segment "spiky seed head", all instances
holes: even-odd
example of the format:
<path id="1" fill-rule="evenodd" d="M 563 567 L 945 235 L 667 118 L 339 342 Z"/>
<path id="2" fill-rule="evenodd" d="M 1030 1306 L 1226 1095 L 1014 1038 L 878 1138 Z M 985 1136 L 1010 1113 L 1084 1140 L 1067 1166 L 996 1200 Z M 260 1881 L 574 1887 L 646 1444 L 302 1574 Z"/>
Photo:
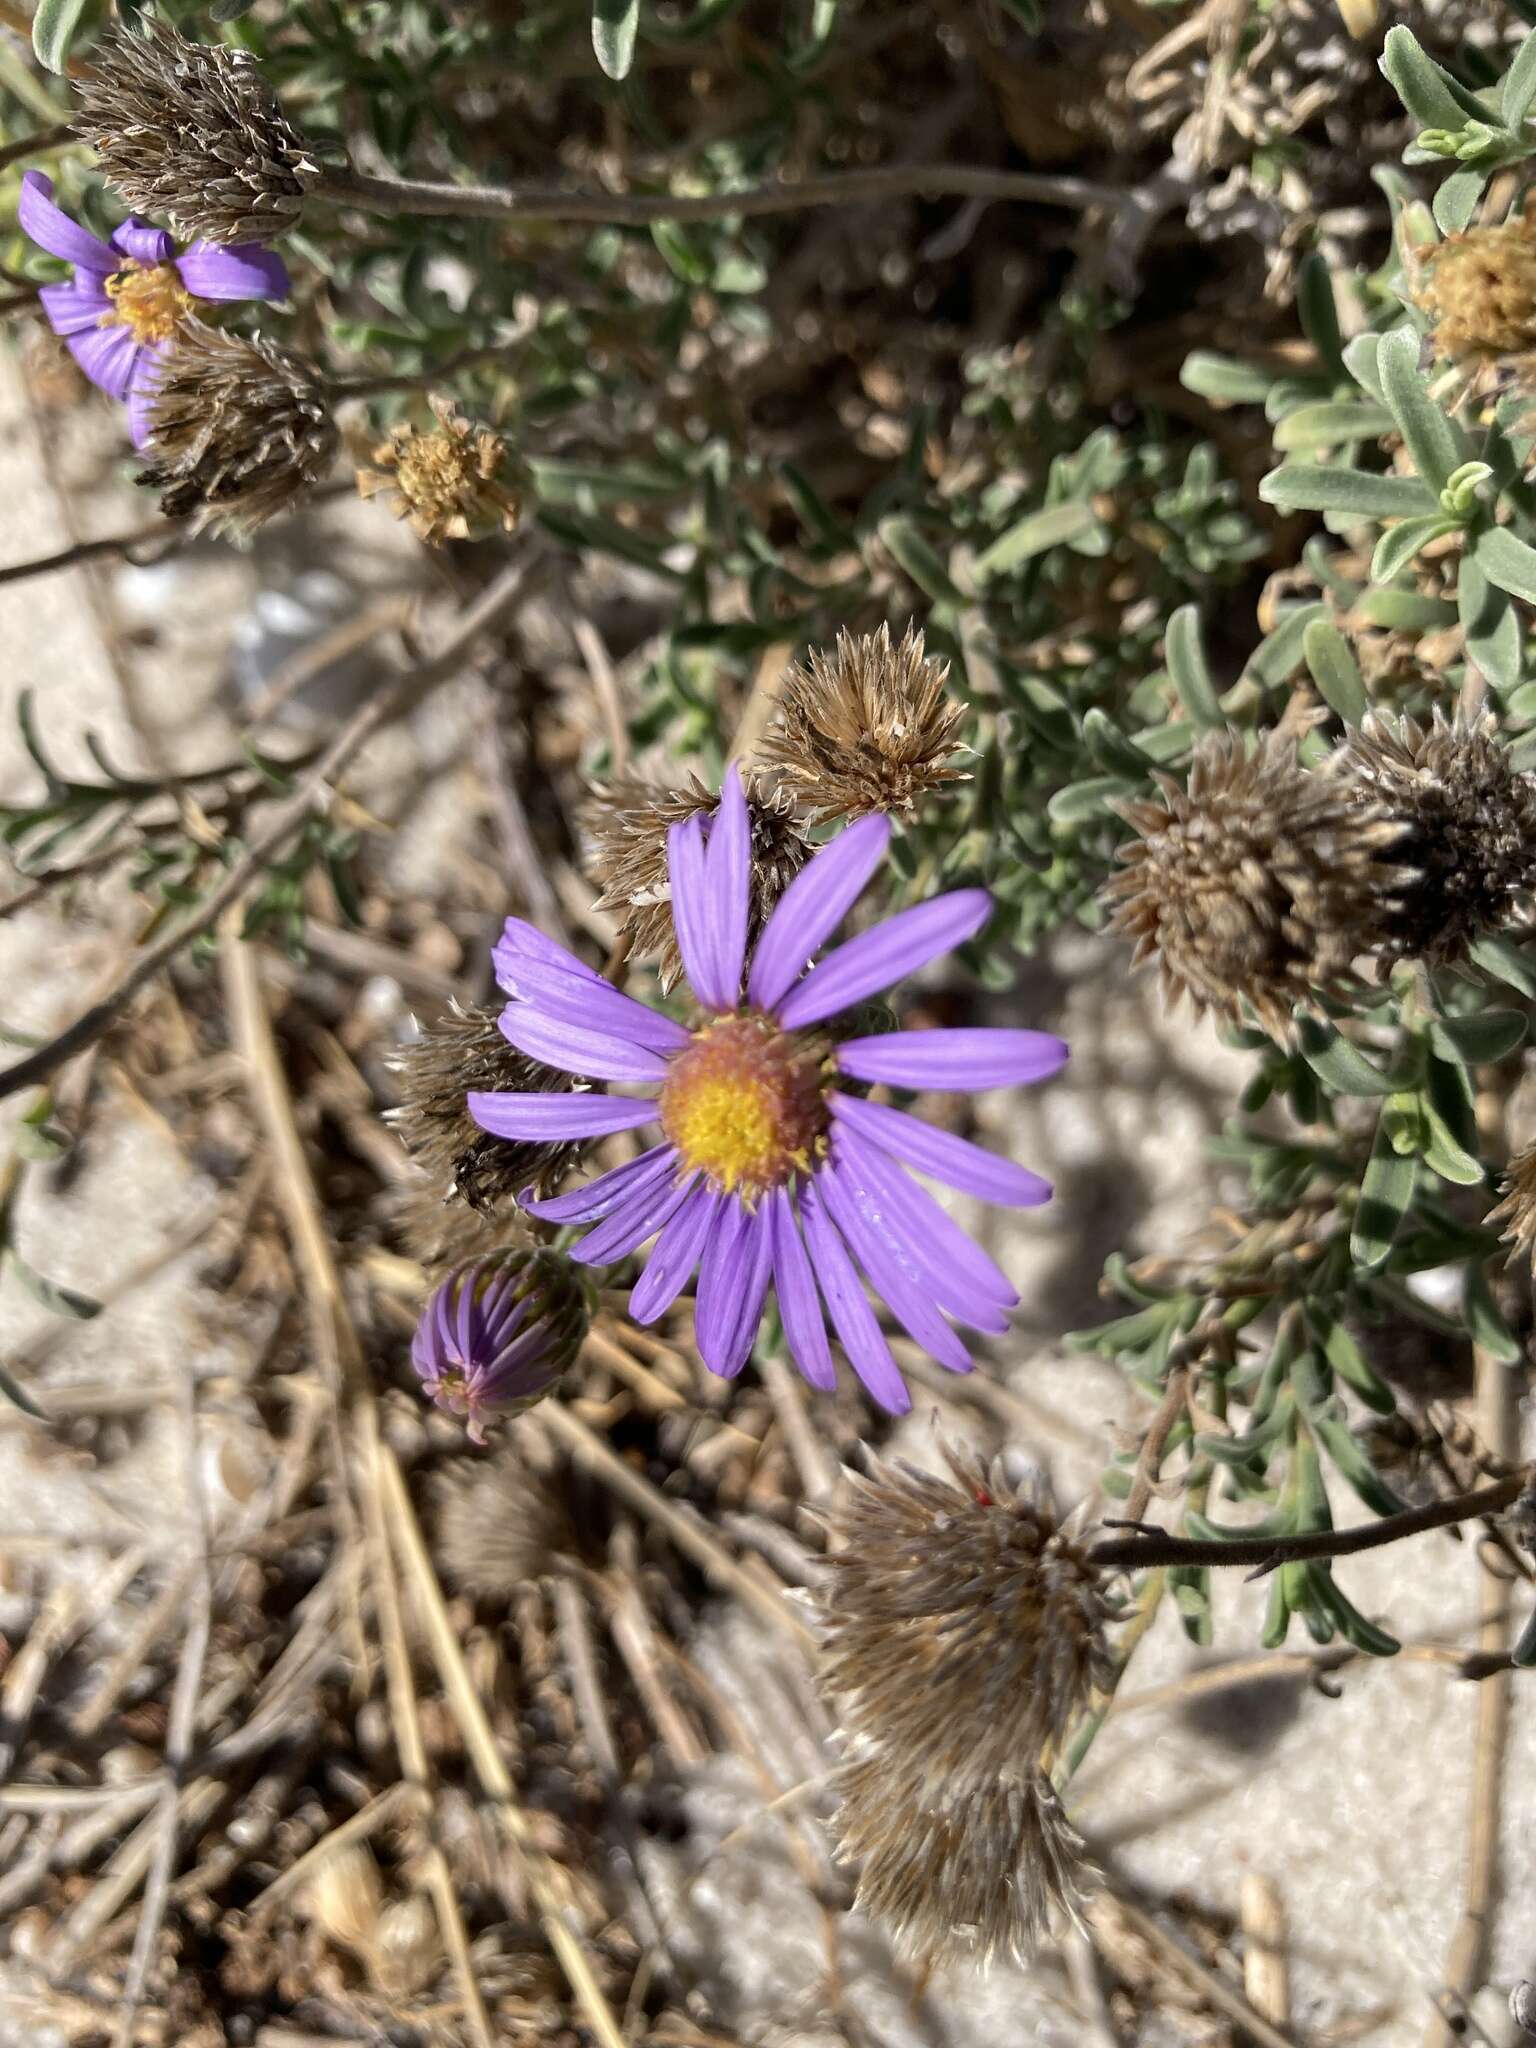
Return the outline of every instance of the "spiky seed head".
<path id="1" fill-rule="evenodd" d="M 96 152 L 106 179 L 135 211 L 169 220 L 181 236 L 222 244 L 270 241 L 294 227 L 321 166 L 312 148 L 286 119 L 253 58 L 246 51 L 195 42 L 165 22 L 142 14 L 135 29 L 114 28 L 102 40 L 97 64 L 79 80 L 76 131 Z"/>
<path id="2" fill-rule="evenodd" d="M 400 1102 L 387 1114 L 412 1156 L 430 1177 L 440 1196 L 492 1217 L 531 1185 L 542 1194 L 559 1183 L 580 1159 L 584 1148 L 578 1144 L 518 1142 L 497 1138 L 482 1130 L 467 1113 L 468 1092 L 569 1092 L 573 1080 L 514 1050 L 499 1028 L 500 1006 L 466 1007 L 453 1001 L 444 1015 L 395 1056 L 393 1064 L 400 1088 Z M 461 1256 L 472 1256 L 474 1248 L 467 1246 Z"/>
<path id="3" fill-rule="evenodd" d="M 487 1422 L 512 1419 L 552 1393 L 583 1347 L 592 1314 L 592 1298 L 578 1268 L 562 1253 L 551 1250 L 514 1250 L 455 1268 L 429 1298 L 413 1341 L 411 1360 L 425 1393 L 441 1410 L 464 1417 L 471 1442 L 484 1443 Z"/>
<path id="4" fill-rule="evenodd" d="M 267 341 L 246 339 L 188 320 L 158 370 L 150 414 L 149 464 L 135 480 L 161 493 L 161 508 L 168 517 L 189 519 L 194 532 L 209 529 L 243 542 L 272 518 L 292 511 L 331 468 L 340 441 L 321 381 L 303 360 Z"/>
<path id="5" fill-rule="evenodd" d="M 665 787 L 626 777 L 597 785 L 581 816 L 587 843 L 586 870 L 602 890 L 596 907 L 615 915 L 637 958 L 659 956 L 659 976 L 664 993 L 673 988 L 683 969 L 672 918 L 667 839 L 671 827 L 699 814 L 713 815 L 719 798 L 693 776 L 685 787 Z M 786 792 L 769 790 L 757 777 L 744 777 L 751 831 L 751 904 L 748 943 L 749 951 L 772 909 L 814 850 L 797 827 L 794 802 Z"/>
<path id="6" fill-rule="evenodd" d="M 582 1554 L 563 1469 L 542 1467 L 519 1445 L 509 1444 L 490 1458 L 458 1460 L 439 1474 L 434 1485 L 436 1557 L 452 1583 L 463 1591 L 493 1599 L 509 1599 L 518 1588 L 575 1568 Z"/>
<path id="7" fill-rule="evenodd" d="M 415 1175 L 386 1194 L 383 1207 L 393 1233 L 431 1281 L 440 1280 L 447 1268 L 509 1250 L 532 1246 L 536 1241 L 526 1218 L 508 1198 L 503 1206 L 485 1211 L 475 1209 L 445 1181 Z"/>
<path id="8" fill-rule="evenodd" d="M 1413 291 L 1414 300 L 1434 319 L 1433 340 L 1436 351 L 1447 360 L 1479 366 L 1536 349 L 1536 236 L 1524 218 L 1496 226 L 1480 226 L 1452 235 L 1418 255 Z"/>
<path id="9" fill-rule="evenodd" d="M 1485 1219 L 1488 1227 L 1500 1227 L 1503 1238 L 1512 1245 L 1511 1258 L 1527 1260 L 1536 1271 L 1536 1140 L 1512 1155 L 1500 1184 L 1501 1200 Z"/>
<path id="10" fill-rule="evenodd" d="M 838 1833 L 846 1854 L 862 1863 L 860 1900 L 928 1957 L 1027 1950 L 1039 1936 L 1052 1900 L 1073 1909 L 1080 1849 L 1050 1790 L 1047 1774 L 1081 1708 L 1109 1673 L 1105 1626 L 1112 1609 L 1075 1523 L 1060 1524 L 1037 1482 L 1015 1482 L 1004 1459 L 989 1464 L 948 1452 L 946 1476 L 926 1473 L 899 1461 L 874 1466 L 868 1478 L 854 1478 L 837 1513 L 823 1608 L 822 1684 L 837 1706 L 848 1742 L 848 1761 L 840 1775 Z"/>
<path id="11" fill-rule="evenodd" d="M 786 675 L 772 720 L 756 753 L 759 764 L 774 771 L 814 821 L 912 810 L 925 795 L 967 777 L 953 764 L 967 710 L 947 694 L 948 663 L 926 656 L 923 635 L 912 625 L 894 648 L 887 623 L 875 633 L 858 636 L 840 633 L 834 651 L 814 650 Z"/>
<path id="12" fill-rule="evenodd" d="M 517 523 L 520 503 L 507 478 L 512 456 L 501 436 L 462 417 L 450 399 L 434 396 L 428 401 L 437 424 L 430 430 L 408 422 L 392 427 L 388 439 L 373 451 L 376 467 L 359 470 L 356 485 L 364 500 L 386 493 L 395 518 L 405 519 L 422 542 L 437 547 L 452 539 L 483 538 L 499 530 L 511 531 Z"/>
<path id="13" fill-rule="evenodd" d="M 1339 774 L 1351 783 L 1364 810 L 1373 817 L 1385 812 L 1399 822 L 1402 834 L 1394 852 L 1412 876 L 1386 908 L 1377 950 L 1384 970 L 1403 958 L 1418 958 L 1436 967 L 1462 962 L 1478 937 L 1526 920 L 1536 869 L 1536 778 L 1515 772 L 1507 749 L 1498 743 L 1493 715 L 1447 720 L 1437 708 L 1428 729 L 1407 718 L 1395 723 L 1372 714 L 1347 741 L 1336 758 Z"/>
<path id="14" fill-rule="evenodd" d="M 1183 996 L 1231 1021 L 1240 1020 L 1246 1003 L 1276 1038 L 1288 1032 L 1293 1006 L 1346 990 L 1353 960 L 1376 942 L 1382 915 L 1403 880 L 1395 852 L 1405 830 L 1383 807 L 1361 802 L 1340 776 L 1302 771 L 1290 737 L 1270 733 L 1250 756 L 1239 738 L 1208 737 L 1196 750 L 1186 790 L 1159 774 L 1161 801 L 1127 801 L 1120 813 L 1140 836 L 1118 850 L 1123 869 L 1103 889 L 1117 930 L 1134 939 L 1137 963 L 1156 959 L 1165 993 L 1174 1005 Z"/>

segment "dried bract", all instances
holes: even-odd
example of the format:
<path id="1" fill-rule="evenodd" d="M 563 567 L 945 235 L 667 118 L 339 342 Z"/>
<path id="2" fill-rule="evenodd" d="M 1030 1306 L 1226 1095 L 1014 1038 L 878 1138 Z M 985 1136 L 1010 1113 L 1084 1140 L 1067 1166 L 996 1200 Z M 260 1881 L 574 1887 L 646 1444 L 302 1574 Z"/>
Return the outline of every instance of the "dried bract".
<path id="1" fill-rule="evenodd" d="M 488 1216 L 531 1186 L 541 1193 L 553 1188 L 578 1162 L 585 1148 L 569 1142 L 516 1142 L 494 1137 L 480 1128 L 469 1115 L 466 1098 L 470 1090 L 565 1093 L 573 1080 L 514 1050 L 499 1028 L 500 1006 L 464 1007 L 454 1002 L 442 1017 L 395 1057 L 402 1100 L 388 1115 L 408 1150 L 449 1201 L 459 1198 Z"/>
<path id="2" fill-rule="evenodd" d="M 949 1454 L 947 1478 L 894 1461 L 857 1480 L 838 1516 L 824 1616 L 823 1685 L 836 1702 L 848 1740 L 849 1761 L 840 1774 L 838 1830 L 844 1852 L 862 1863 L 859 1899 L 926 1957 L 1024 1952 L 1040 1937 L 1052 1902 L 1074 1909 L 1081 1850 L 1053 1795 L 1047 1774 L 1077 1715 L 1107 1675 L 1107 1598 L 1072 1524 L 1061 1525 L 1038 1489 L 1013 1484 L 1001 1459 L 989 1467 Z"/>
<path id="3" fill-rule="evenodd" d="M 160 492 L 161 509 L 168 517 L 189 520 L 194 532 L 208 529 L 243 542 L 270 520 L 295 509 L 330 468 L 340 444 L 323 386 L 308 365 L 292 354 L 262 340 L 248 340 L 190 321 L 184 324 L 158 375 L 150 411 L 149 464 L 135 480 Z"/>
<path id="4" fill-rule="evenodd" d="M 77 131 L 96 152 L 106 179 L 135 211 L 170 220 L 180 234 L 222 244 L 270 241 L 293 227 L 321 168 L 313 150 L 287 120 L 250 54 L 218 44 L 204 45 L 147 14 L 138 16 L 136 29 L 114 28 L 102 39 L 97 62 L 78 81 Z"/>
<path id="5" fill-rule="evenodd" d="M 1393 854 L 1412 871 L 1412 880 L 1384 910 L 1379 956 L 1384 969 L 1403 958 L 1418 958 L 1435 967 L 1461 962 L 1479 936 L 1504 930 L 1529 916 L 1529 892 L 1536 879 L 1536 778 L 1515 772 L 1508 751 L 1497 741 L 1493 716 L 1447 721 L 1438 710 L 1428 730 L 1407 718 L 1396 724 L 1369 716 L 1336 757 L 1341 774 L 1350 779 L 1364 815 L 1377 816 L 1384 810 L 1399 822 L 1402 834 Z"/>
<path id="6" fill-rule="evenodd" d="M 1501 1234 L 1513 1247 L 1510 1257 L 1524 1259 L 1536 1268 L 1536 1140 L 1512 1155 L 1500 1184 L 1501 1202 L 1487 1214 L 1485 1221 L 1488 1227 L 1501 1227 Z"/>
<path id="7" fill-rule="evenodd" d="M 813 651 L 786 676 L 773 719 L 757 752 L 758 763 L 773 770 L 815 821 L 873 813 L 911 811 L 925 795 L 967 777 L 952 764 L 967 709 L 947 694 L 948 664 L 925 655 L 923 635 L 912 626 L 894 648 L 887 624 L 871 635 L 839 634 L 834 652 Z"/>
<path id="8" fill-rule="evenodd" d="M 394 516 L 408 521 L 414 533 L 427 545 L 440 546 L 448 540 L 478 538 L 515 528 L 519 511 L 518 498 L 505 480 L 511 453 L 500 436 L 460 415 L 451 400 L 434 396 L 429 402 L 438 425 L 428 430 L 406 422 L 392 428 L 388 439 L 373 451 L 376 468 L 359 470 L 356 485 L 364 500 L 386 493 Z"/>
<path id="9" fill-rule="evenodd" d="M 1187 791 L 1160 774 L 1161 801 L 1128 801 L 1120 811 L 1140 836 L 1118 851 L 1125 868 L 1106 885 L 1103 896 L 1114 908 L 1113 926 L 1134 939 L 1137 963 L 1156 959 L 1165 993 L 1174 1005 L 1183 996 L 1231 1021 L 1240 1021 L 1246 1003 L 1276 1038 L 1288 1031 L 1293 1005 L 1346 990 L 1355 956 L 1371 948 L 1403 878 L 1395 859 L 1405 828 L 1382 807 L 1362 802 L 1340 776 L 1302 771 L 1289 738 L 1271 734 L 1250 757 L 1239 739 L 1207 738 L 1193 757 Z"/>
<path id="10" fill-rule="evenodd" d="M 662 992 L 669 991 L 683 970 L 672 921 L 667 835 L 672 826 L 696 815 L 713 816 L 719 798 L 693 776 L 686 787 L 662 787 L 626 777 L 596 787 L 581 819 L 588 839 L 586 869 L 602 890 L 596 908 L 615 914 L 638 959 L 658 955 Z M 797 827 L 792 799 L 748 778 L 746 785 L 752 856 L 748 946 L 753 945 L 773 907 L 813 851 Z"/>
<path id="11" fill-rule="evenodd" d="M 436 1557 L 452 1583 L 468 1593 L 508 1599 L 517 1587 L 559 1574 L 577 1561 L 581 1549 L 561 1469 L 541 1469 L 521 1448 L 510 1444 L 490 1458 L 458 1460 L 439 1474 L 434 1484 Z"/>
<path id="12" fill-rule="evenodd" d="M 1414 299 L 1434 320 L 1433 341 L 1437 353 L 1448 360 L 1477 366 L 1536 349 L 1536 235 L 1524 219 L 1457 232 L 1419 254 L 1414 285 Z"/>

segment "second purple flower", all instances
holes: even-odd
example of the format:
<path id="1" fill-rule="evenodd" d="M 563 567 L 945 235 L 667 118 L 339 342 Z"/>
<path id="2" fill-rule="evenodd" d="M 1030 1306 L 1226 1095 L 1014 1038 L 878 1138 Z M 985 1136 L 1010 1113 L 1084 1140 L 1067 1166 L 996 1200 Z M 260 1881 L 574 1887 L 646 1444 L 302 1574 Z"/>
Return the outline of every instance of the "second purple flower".
<path id="1" fill-rule="evenodd" d="M 500 1025 L 512 1046 L 552 1068 L 592 1080 L 654 1086 L 654 1095 L 470 1093 L 469 1112 L 490 1134 L 523 1141 L 585 1138 L 660 1123 L 662 1142 L 574 1193 L 526 1205 L 548 1221 L 595 1225 L 572 1255 L 587 1265 L 611 1264 L 657 1238 L 628 1306 L 638 1322 L 656 1321 L 698 1272 L 694 1326 L 701 1355 L 712 1372 L 734 1376 L 748 1358 L 772 1284 L 789 1347 L 808 1382 L 827 1389 L 835 1383 L 827 1319 L 871 1396 L 893 1413 L 910 1407 L 910 1395 L 865 1292 L 860 1272 L 910 1335 L 944 1367 L 965 1372 L 972 1360 L 950 1321 L 1000 1333 L 1019 1297 L 998 1266 L 912 1177 L 909 1167 L 985 1200 L 1030 1207 L 1050 1198 L 1048 1182 L 981 1147 L 852 1091 L 847 1083 L 965 1092 L 1043 1080 L 1061 1069 L 1068 1049 L 1057 1037 L 1020 1029 L 935 1029 L 833 1039 L 826 1025 L 977 934 L 991 913 L 986 891 L 963 889 L 895 914 L 808 967 L 875 873 L 889 844 L 889 820 L 869 815 L 829 841 L 787 888 L 747 962 L 751 848 L 747 802 L 733 769 L 709 830 L 701 816 L 671 828 L 668 845 L 673 915 L 684 968 L 701 1013 L 692 1030 L 624 995 L 531 926 L 512 918 L 496 951 L 497 976 L 511 998 Z"/>

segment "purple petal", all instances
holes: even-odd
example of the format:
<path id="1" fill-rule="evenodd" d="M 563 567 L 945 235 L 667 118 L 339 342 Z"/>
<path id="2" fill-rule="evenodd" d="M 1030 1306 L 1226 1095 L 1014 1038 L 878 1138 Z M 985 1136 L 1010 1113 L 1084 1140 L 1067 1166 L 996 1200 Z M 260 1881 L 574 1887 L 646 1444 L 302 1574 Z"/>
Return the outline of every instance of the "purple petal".
<path id="1" fill-rule="evenodd" d="M 66 336 L 101 326 L 114 312 L 112 302 L 93 275 L 86 273 L 68 283 L 45 286 L 39 289 L 38 296 L 53 330 L 57 335 Z"/>
<path id="2" fill-rule="evenodd" d="M 812 1269 L 798 1230 L 787 1192 L 780 1187 L 769 1195 L 767 1205 L 772 1249 L 775 1292 L 786 1340 L 799 1371 L 810 1384 L 828 1392 L 835 1389 L 836 1372 L 826 1332 L 824 1314 Z"/>
<path id="3" fill-rule="evenodd" d="M 657 1053 L 604 1033 L 549 1019 L 532 1003 L 509 1001 L 499 1020 L 501 1033 L 516 1050 L 559 1071 L 591 1079 L 635 1082 L 658 1081 L 664 1078 L 667 1064 Z"/>
<path id="4" fill-rule="evenodd" d="M 752 1210 L 739 1200 L 727 1202 L 706 1239 L 695 1306 L 695 1338 L 705 1366 L 720 1377 L 734 1377 L 744 1366 L 759 1327 L 772 1259 L 771 1241 L 763 1209 Z"/>
<path id="5" fill-rule="evenodd" d="M 167 343 L 149 345 L 142 351 L 127 398 L 127 416 L 130 435 L 135 449 L 147 447 L 152 431 L 152 409 L 159 382 L 159 372 L 171 345 Z"/>
<path id="6" fill-rule="evenodd" d="M 67 337 L 66 345 L 88 379 L 115 400 L 127 398 L 143 352 L 126 326 L 96 329 Z"/>
<path id="7" fill-rule="evenodd" d="M 576 1262 L 589 1265 L 607 1265 L 627 1256 L 657 1232 L 682 1204 L 697 1179 L 696 1174 L 679 1183 L 670 1173 L 628 1195 L 597 1228 L 590 1232 L 570 1254 Z"/>
<path id="8" fill-rule="evenodd" d="M 719 803 L 708 833 L 706 853 L 706 891 L 716 929 L 714 935 L 719 976 L 728 996 L 723 1007 L 735 1008 L 739 1002 L 748 923 L 751 883 L 751 822 L 739 771 L 732 765 L 723 781 Z"/>
<path id="9" fill-rule="evenodd" d="M 527 1093 L 508 1091 L 470 1091 L 467 1096 L 468 1113 L 482 1129 L 497 1137 L 520 1139 L 572 1139 L 601 1136 L 655 1122 L 658 1113 L 655 1100 L 640 1100 L 597 1093 Z"/>
<path id="10" fill-rule="evenodd" d="M 723 1199 L 700 1180 L 661 1230 L 649 1256 L 643 1274 L 631 1292 L 628 1305 L 631 1318 L 642 1325 L 653 1322 L 671 1306 L 692 1275 Z"/>
<path id="11" fill-rule="evenodd" d="M 876 1402 L 890 1413 L 904 1413 L 911 1407 L 910 1395 L 836 1229 L 822 1209 L 812 1186 L 801 1191 L 800 1207 L 810 1259 L 835 1328 L 858 1377 Z"/>
<path id="12" fill-rule="evenodd" d="M 661 1053 L 681 1051 L 690 1043 L 690 1033 L 674 1020 L 628 997 L 604 982 L 551 967 L 523 962 L 515 969 L 518 987 L 513 999 L 518 1006 L 534 1009 L 553 1022 L 567 1023 Z"/>
<path id="13" fill-rule="evenodd" d="M 522 1200 L 519 1206 L 545 1220 L 561 1224 L 597 1223 L 654 1176 L 658 1178 L 676 1163 L 675 1148 L 664 1142 L 641 1154 L 637 1159 L 602 1174 L 575 1191 L 555 1198 Z"/>
<path id="14" fill-rule="evenodd" d="M 279 300 L 287 296 L 292 284 L 285 263 L 275 252 L 252 243 L 220 247 L 201 241 L 192 242 L 175 264 L 185 287 L 198 298 L 211 301 Z"/>
<path id="15" fill-rule="evenodd" d="M 120 268 L 117 252 L 66 216 L 52 201 L 53 183 L 43 173 L 33 170 L 24 174 L 17 209 L 17 221 L 29 238 L 48 253 L 85 270 L 104 277 Z"/>
<path id="16" fill-rule="evenodd" d="M 834 1120 L 853 1128 L 899 1160 L 977 1198 L 1015 1207 L 1035 1207 L 1051 1199 L 1052 1185 L 1038 1175 L 975 1144 L 896 1109 L 835 1091 L 829 1096 Z"/>
<path id="17" fill-rule="evenodd" d="M 898 913 L 844 944 L 810 972 L 779 1008 L 780 1021 L 788 1028 L 800 1028 L 823 1020 L 870 998 L 976 934 L 991 913 L 991 899 L 984 889 L 955 891 Z"/>
<path id="18" fill-rule="evenodd" d="M 964 1345 L 937 1310 L 901 1232 L 892 1223 L 882 1200 L 858 1175 L 856 1167 L 846 1162 L 841 1168 L 823 1164 L 814 1181 L 837 1228 L 872 1285 L 911 1336 L 939 1363 L 957 1374 L 971 1370 L 973 1362 Z"/>
<path id="19" fill-rule="evenodd" d="M 848 826 L 818 852 L 789 885 L 771 915 L 756 946 L 749 981 L 749 1000 L 760 1010 L 773 1011 L 814 954 L 838 926 L 872 876 L 888 847 L 891 825 L 886 815 L 869 815 Z"/>
<path id="20" fill-rule="evenodd" d="M 838 1164 L 846 1161 L 883 1204 L 891 1226 L 900 1233 L 908 1253 L 935 1302 L 959 1320 L 974 1327 L 999 1333 L 1007 1327 L 1006 1311 L 1018 1305 L 1017 1292 L 990 1256 L 950 1217 L 932 1197 L 880 1151 L 843 1125 L 838 1132 Z"/>
<path id="21" fill-rule="evenodd" d="M 719 922 L 711 896 L 703 819 L 697 815 L 670 828 L 668 835 L 668 862 L 674 927 L 687 978 L 695 996 L 704 1007 L 722 1012 L 733 1006 L 735 998 L 722 964 L 723 956 L 719 940 Z"/>
<path id="22" fill-rule="evenodd" d="M 492 958 L 498 984 L 511 996 L 524 995 L 518 977 L 518 969 L 523 966 L 551 967 L 601 985 L 601 977 L 572 953 L 525 920 L 510 916 L 505 922 L 502 935 L 493 948 Z"/>
<path id="23" fill-rule="evenodd" d="M 1063 1041 L 1049 1034 L 1020 1029 L 967 1028 L 898 1031 L 886 1035 L 849 1039 L 837 1048 L 835 1058 L 841 1070 L 861 1080 L 916 1089 L 967 1092 L 998 1086 L 1024 1085 L 1051 1077 L 1067 1062 L 1068 1048 Z"/>
<path id="24" fill-rule="evenodd" d="M 164 263 L 174 255 L 175 245 L 170 233 L 152 227 L 134 216 L 113 231 L 109 246 L 132 261 L 148 266 Z"/>

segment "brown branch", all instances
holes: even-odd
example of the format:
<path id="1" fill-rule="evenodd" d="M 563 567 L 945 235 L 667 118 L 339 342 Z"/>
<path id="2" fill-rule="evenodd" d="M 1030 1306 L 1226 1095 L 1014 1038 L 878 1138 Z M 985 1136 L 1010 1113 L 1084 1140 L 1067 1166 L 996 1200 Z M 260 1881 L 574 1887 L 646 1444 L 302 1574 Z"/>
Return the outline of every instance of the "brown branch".
<path id="1" fill-rule="evenodd" d="M 66 146 L 75 139 L 72 122 L 62 121 L 49 128 L 41 130 L 0 147 L 0 172 L 19 160 Z"/>
<path id="2" fill-rule="evenodd" d="M 882 166 L 700 195 L 581 192 L 548 187 L 477 187 L 375 177 L 350 167 L 325 170 L 310 196 L 383 214 L 480 217 L 530 224 L 577 223 L 644 226 L 663 221 L 696 222 L 779 214 L 826 206 L 859 204 L 909 197 L 957 197 L 986 200 L 1014 200 L 1081 209 L 1093 206 L 1118 207 L 1124 198 L 1119 190 L 1077 178 L 956 164 Z"/>
<path id="3" fill-rule="evenodd" d="M 199 934 L 213 928 L 225 911 L 241 898 L 261 871 L 331 799 L 331 783 L 381 729 L 413 710 L 432 691 L 458 673 L 470 648 L 522 602 L 543 557 L 526 552 L 494 579 L 467 610 L 440 652 L 359 708 L 312 765 L 292 795 L 275 805 L 264 830 L 192 917 L 143 953 L 113 990 L 42 1047 L 0 1074 L 0 1098 L 43 1080 L 66 1061 L 100 1039 L 122 1015 L 133 998 Z"/>
<path id="4" fill-rule="evenodd" d="M 1186 1538 L 1154 1529 L 1100 1541 L 1088 1553 L 1090 1561 L 1102 1569 L 1132 1571 L 1165 1566 L 1252 1566 L 1254 1576 L 1262 1576 L 1284 1563 L 1335 1558 L 1375 1549 L 1420 1533 L 1505 1511 L 1515 1503 L 1529 1481 L 1523 1471 L 1468 1493 L 1343 1531 L 1323 1530 L 1289 1537 L 1243 1536 L 1212 1540 Z"/>

